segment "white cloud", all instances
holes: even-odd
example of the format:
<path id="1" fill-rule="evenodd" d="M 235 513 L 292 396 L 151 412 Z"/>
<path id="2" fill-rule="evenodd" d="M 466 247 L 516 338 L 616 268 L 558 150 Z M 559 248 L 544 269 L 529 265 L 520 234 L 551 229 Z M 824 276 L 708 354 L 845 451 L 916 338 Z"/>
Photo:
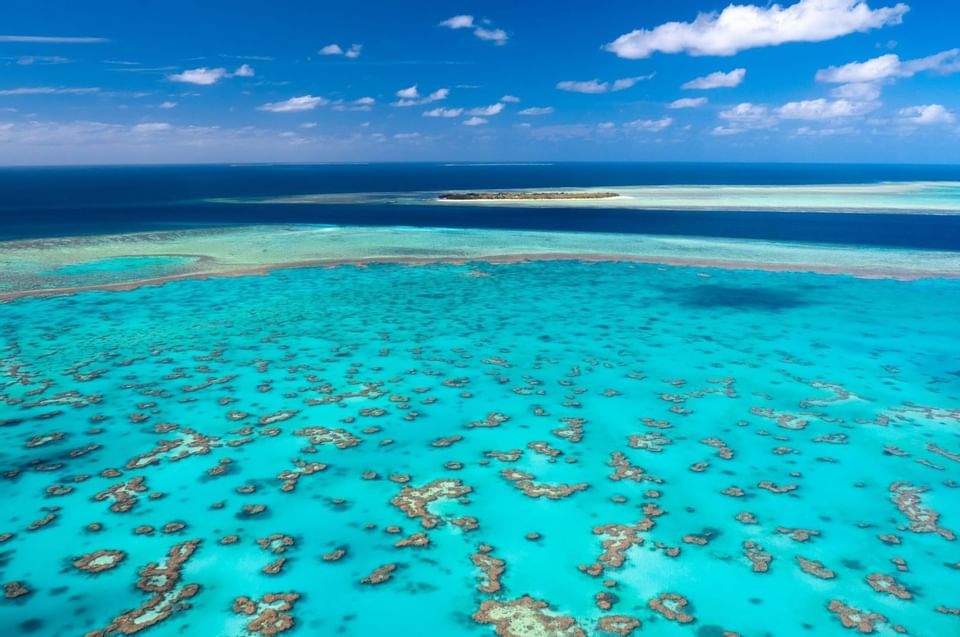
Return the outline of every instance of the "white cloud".
<path id="1" fill-rule="evenodd" d="M 737 130 L 734 132 L 741 132 L 741 129 L 752 128 L 768 128 L 776 125 L 776 120 L 771 114 L 768 106 L 745 102 L 737 105 L 732 108 L 720 112 L 718 117 L 732 123 Z M 725 132 L 717 132 L 715 128 L 714 134 L 731 134 L 735 131 Z"/>
<path id="2" fill-rule="evenodd" d="M 869 102 L 876 101 L 880 96 L 882 90 L 878 82 L 859 82 L 858 83 L 842 84 L 831 91 L 831 95 L 836 98 L 849 100 L 857 102 Z"/>
<path id="3" fill-rule="evenodd" d="M 732 88 L 740 85 L 745 77 L 747 71 L 743 68 L 738 68 L 726 73 L 718 71 L 689 81 L 682 85 L 681 88 L 686 89 L 695 89 L 704 90 L 720 88 Z"/>
<path id="4" fill-rule="evenodd" d="M 463 124 L 467 126 L 476 126 L 485 124 L 489 121 L 481 117 L 474 116 L 464 121 Z"/>
<path id="5" fill-rule="evenodd" d="M 0 43 L 12 43 L 63 44 L 82 44 L 105 43 L 110 41 L 108 39 L 97 37 L 74 37 L 52 36 L 36 36 L 14 35 L 0 35 Z"/>
<path id="6" fill-rule="evenodd" d="M 61 64 L 65 64 L 71 62 L 71 60 L 67 58 L 59 56 L 23 56 L 18 58 L 16 63 L 23 66 L 34 65 Z"/>
<path id="7" fill-rule="evenodd" d="M 438 107 L 424 112 L 423 116 L 427 117 L 442 118 L 454 118 L 458 117 L 463 113 L 464 109 L 460 108 L 446 108 Z"/>
<path id="8" fill-rule="evenodd" d="M 677 109 L 696 108 L 702 106 L 707 103 L 708 99 L 705 97 L 699 97 L 697 98 L 683 98 L 676 100 L 669 105 L 669 109 Z"/>
<path id="9" fill-rule="evenodd" d="M 369 96 L 365 96 L 357 99 L 352 102 L 354 105 L 365 106 L 373 106 L 376 102 L 375 98 Z"/>
<path id="10" fill-rule="evenodd" d="M 469 116 L 470 115 L 487 117 L 496 115 L 502 112 L 504 108 L 503 104 L 499 102 L 488 106 L 473 108 L 468 111 Z"/>
<path id="11" fill-rule="evenodd" d="M 227 72 L 225 68 L 210 68 L 203 67 L 195 69 L 187 70 L 180 73 L 168 75 L 167 78 L 172 81 L 200 85 L 212 85 L 216 83 L 221 79 L 227 76 Z"/>
<path id="12" fill-rule="evenodd" d="M 817 81 L 832 83 L 858 83 L 879 81 L 889 79 L 911 77 L 919 72 L 930 71 L 946 74 L 960 71 L 960 49 L 951 49 L 924 58 L 902 61 L 897 54 L 887 54 L 862 62 L 852 62 L 844 65 L 819 70 L 816 74 Z"/>
<path id="13" fill-rule="evenodd" d="M 622 58 L 633 59 L 647 58 L 656 52 L 701 55 L 729 56 L 746 49 L 784 44 L 790 42 L 817 42 L 891 25 L 900 24 L 909 7 L 902 2 L 890 7 L 871 9 L 865 0 L 800 0 L 787 8 L 775 3 L 764 6 L 730 4 L 720 12 L 699 13 L 693 22 L 669 22 L 652 29 L 638 29 L 619 37 L 604 48 Z"/>
<path id="14" fill-rule="evenodd" d="M 320 55 L 331 56 L 343 56 L 347 58 L 354 59 L 360 56 L 362 49 L 362 45 L 358 44 L 351 45 L 349 49 L 343 49 L 339 44 L 333 43 L 322 47 L 319 51 Z"/>
<path id="15" fill-rule="evenodd" d="M 257 108 L 259 110 L 277 113 L 296 112 L 312 110 L 329 102 L 326 98 L 309 95 L 290 98 L 284 101 L 265 104 Z"/>
<path id="16" fill-rule="evenodd" d="M 557 83 L 556 88 L 564 91 L 588 94 L 597 94 L 620 91 L 630 88 L 640 81 L 651 79 L 653 74 L 619 79 L 612 83 L 596 79 L 585 81 L 562 81 Z"/>
<path id="17" fill-rule="evenodd" d="M 451 29 L 470 28 L 474 28 L 474 19 L 472 15 L 457 15 L 446 20 L 440 23 L 440 25 Z"/>
<path id="18" fill-rule="evenodd" d="M 501 29 L 488 29 L 481 27 L 474 30 L 474 35 L 481 40 L 492 41 L 498 45 L 502 45 L 507 41 L 508 37 L 505 31 Z"/>
<path id="19" fill-rule="evenodd" d="M 555 109 L 552 107 L 530 107 L 519 111 L 518 115 L 529 116 L 539 116 L 551 114 L 555 112 Z"/>
<path id="20" fill-rule="evenodd" d="M 8 89 L 0 90 L 0 96 L 42 95 L 80 95 L 98 93 L 101 89 L 93 87 L 75 88 L 53 87 L 22 87 L 20 88 Z"/>
<path id="21" fill-rule="evenodd" d="M 518 103 L 521 101 L 518 97 L 511 95 L 504 95 L 500 100 L 500 102 L 507 103 Z"/>
<path id="22" fill-rule="evenodd" d="M 815 128 L 808 126 L 804 126 L 797 129 L 794 134 L 803 137 L 821 137 L 841 135 L 849 135 L 858 133 L 856 128 L 850 126 L 840 127 L 835 127 Z"/>
<path id="23" fill-rule="evenodd" d="M 777 115 L 782 119 L 819 120 L 828 120 L 858 116 L 876 108 L 877 104 L 868 102 L 860 103 L 842 99 L 832 101 L 821 98 L 812 100 L 797 101 L 787 103 L 777 109 Z"/>
<path id="24" fill-rule="evenodd" d="M 618 91 L 625 90 L 630 88 L 640 81 L 648 78 L 639 76 L 637 77 L 624 78 L 615 80 L 611 86 L 611 91 Z"/>
<path id="25" fill-rule="evenodd" d="M 255 77 L 255 71 L 251 65 L 247 64 L 243 64 L 232 74 L 236 77 Z"/>
<path id="26" fill-rule="evenodd" d="M 397 91 L 396 96 L 401 99 L 393 103 L 394 106 L 405 107 L 422 105 L 445 99 L 449 96 L 449 89 L 445 88 L 441 88 L 423 97 L 419 92 L 417 84 Z"/>
<path id="27" fill-rule="evenodd" d="M 646 132 L 658 132 L 663 130 L 670 126 L 673 122 L 672 118 L 668 117 L 665 117 L 657 120 L 635 120 L 623 124 L 624 128 L 632 130 L 638 130 Z"/>
<path id="28" fill-rule="evenodd" d="M 157 122 L 150 122 L 146 123 L 143 123 L 133 126 L 131 130 L 137 134 L 147 134 L 168 131 L 173 128 L 169 123 Z"/>
<path id="29" fill-rule="evenodd" d="M 476 23 L 474 16 L 470 15 L 456 15 L 440 23 L 439 26 L 456 30 L 459 29 L 473 29 L 474 36 L 482 40 L 494 42 L 497 45 L 504 45 L 508 39 L 508 35 L 504 30 L 497 28 L 488 28 Z"/>
<path id="30" fill-rule="evenodd" d="M 954 123 L 956 119 L 955 115 L 939 104 L 930 104 L 906 108 L 899 111 L 899 115 L 914 124 L 927 125 L 950 124 Z"/>
<path id="31" fill-rule="evenodd" d="M 171 101 L 165 101 L 158 105 L 158 108 L 165 109 L 172 109 L 176 107 L 178 103 Z"/>

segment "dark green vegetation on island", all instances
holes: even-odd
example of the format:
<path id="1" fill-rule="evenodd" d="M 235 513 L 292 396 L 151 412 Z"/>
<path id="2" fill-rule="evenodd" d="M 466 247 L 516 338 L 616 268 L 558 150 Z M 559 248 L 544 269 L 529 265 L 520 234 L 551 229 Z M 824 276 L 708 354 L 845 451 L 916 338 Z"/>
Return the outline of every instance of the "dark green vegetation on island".
<path id="1" fill-rule="evenodd" d="M 567 192 L 563 191 L 547 192 L 501 191 L 499 192 L 478 192 L 444 193 L 438 197 L 442 200 L 465 201 L 490 200 L 560 200 L 603 199 L 619 197 L 618 193 L 612 192 Z"/>

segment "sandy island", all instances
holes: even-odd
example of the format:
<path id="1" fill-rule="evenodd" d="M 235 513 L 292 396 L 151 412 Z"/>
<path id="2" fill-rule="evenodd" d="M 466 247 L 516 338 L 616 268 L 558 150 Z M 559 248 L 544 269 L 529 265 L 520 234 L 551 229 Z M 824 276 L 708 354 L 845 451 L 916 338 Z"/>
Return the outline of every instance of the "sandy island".
<path id="1" fill-rule="evenodd" d="M 454 192 L 440 194 L 438 198 L 445 201 L 498 201 L 505 200 L 542 201 L 565 200 L 586 200 L 618 198 L 619 194 L 615 192 L 599 191 L 547 191 L 543 192 L 521 191 L 497 191 L 495 192 Z"/>

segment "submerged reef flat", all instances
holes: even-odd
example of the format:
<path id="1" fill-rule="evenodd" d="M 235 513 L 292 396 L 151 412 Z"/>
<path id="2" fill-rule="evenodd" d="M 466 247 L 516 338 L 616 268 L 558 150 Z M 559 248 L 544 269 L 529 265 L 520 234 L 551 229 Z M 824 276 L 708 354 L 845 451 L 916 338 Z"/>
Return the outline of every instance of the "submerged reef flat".
<path id="1" fill-rule="evenodd" d="M 170 280 L 163 286 L 14 300 L 0 305 L 0 622 L 5 634 L 80 637 L 464 635 L 486 637 L 857 635 L 867 633 L 932 637 L 960 634 L 960 332 L 960 282 L 951 279 L 879 280 L 803 273 L 668 266 L 621 261 L 549 260 L 495 265 L 487 262 L 280 269 L 257 276 Z M 157 237 L 157 251 L 222 259 L 250 246 L 242 231 Z M 147 240 L 90 239 L 20 248 L 29 256 L 109 252 L 115 243 L 130 256 L 148 253 Z M 278 232 L 262 240 L 271 255 L 292 238 Z M 324 237 L 322 229 L 302 229 L 299 241 Z"/>
<path id="2" fill-rule="evenodd" d="M 488 192 L 464 192 L 442 193 L 438 198 L 445 201 L 453 201 L 522 200 L 545 201 L 568 200 L 585 200 L 614 198 L 619 196 L 618 192 L 596 191 L 492 191 Z"/>
<path id="3" fill-rule="evenodd" d="M 868 278 L 918 279 L 960 277 L 960 253 L 710 238 L 637 235 L 490 230 L 337 227 L 308 225 L 280 225 L 208 228 L 177 231 L 37 239 L 0 242 L 0 302 L 30 296 L 54 296 L 86 290 L 128 290 L 139 286 L 188 279 L 264 274 L 274 270 L 348 264 L 363 266 L 378 263 L 424 264 L 481 262 L 505 264 L 541 260 L 615 261 L 716 268 L 842 274 Z"/>

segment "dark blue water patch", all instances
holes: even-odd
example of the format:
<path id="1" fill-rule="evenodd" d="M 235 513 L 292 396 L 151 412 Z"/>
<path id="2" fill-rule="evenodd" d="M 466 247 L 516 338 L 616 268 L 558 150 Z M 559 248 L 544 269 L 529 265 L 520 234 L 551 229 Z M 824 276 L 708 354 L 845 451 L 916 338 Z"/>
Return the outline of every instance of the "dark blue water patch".
<path id="1" fill-rule="evenodd" d="M 691 286 L 671 291 L 664 299 L 690 308 L 701 309 L 725 309 L 775 312 L 807 306 L 816 301 L 810 296 L 801 294 L 799 291 L 758 287 L 747 287 L 718 284 Z"/>
<path id="2" fill-rule="evenodd" d="M 42 208 L 89 208 L 113 206 L 137 206 L 218 197 L 246 197 L 355 192 L 403 192 L 472 189 L 547 188 L 640 185 L 775 185 L 869 183 L 884 181 L 960 181 L 960 166 L 912 165 L 690 163 L 566 162 L 562 163 L 496 165 L 418 163 L 345 165 L 230 165 L 136 167 L 0 168 L 0 210 L 19 211 Z"/>
<path id="3" fill-rule="evenodd" d="M 50 209 L 30 211 L 28 223 L 5 217 L 0 224 L 0 239 L 93 234 L 109 232 L 130 232 L 244 224 L 299 223 L 368 226 L 393 226 L 596 232 L 754 239 L 941 250 L 960 250 L 960 216 L 940 215 L 699 211 L 646 211 L 594 208 L 531 208 L 382 205 L 199 204 L 163 206 Z"/>
<path id="4" fill-rule="evenodd" d="M 512 165 L 381 164 L 361 165 L 194 166 L 0 169 L 0 239 L 154 231 L 196 227 L 270 223 L 311 223 L 343 225 L 521 229 L 739 238 L 952 250 L 960 249 L 960 217 L 898 214 L 676 212 L 591 208 L 531 208 L 386 205 L 310 205 L 185 203 L 210 198 L 235 198 L 347 192 L 438 191 L 460 189 L 548 188 L 633 185 L 736 184 L 815 184 L 934 180 L 960 181 L 960 166 L 888 166 L 884 165 L 561 163 Z"/>

